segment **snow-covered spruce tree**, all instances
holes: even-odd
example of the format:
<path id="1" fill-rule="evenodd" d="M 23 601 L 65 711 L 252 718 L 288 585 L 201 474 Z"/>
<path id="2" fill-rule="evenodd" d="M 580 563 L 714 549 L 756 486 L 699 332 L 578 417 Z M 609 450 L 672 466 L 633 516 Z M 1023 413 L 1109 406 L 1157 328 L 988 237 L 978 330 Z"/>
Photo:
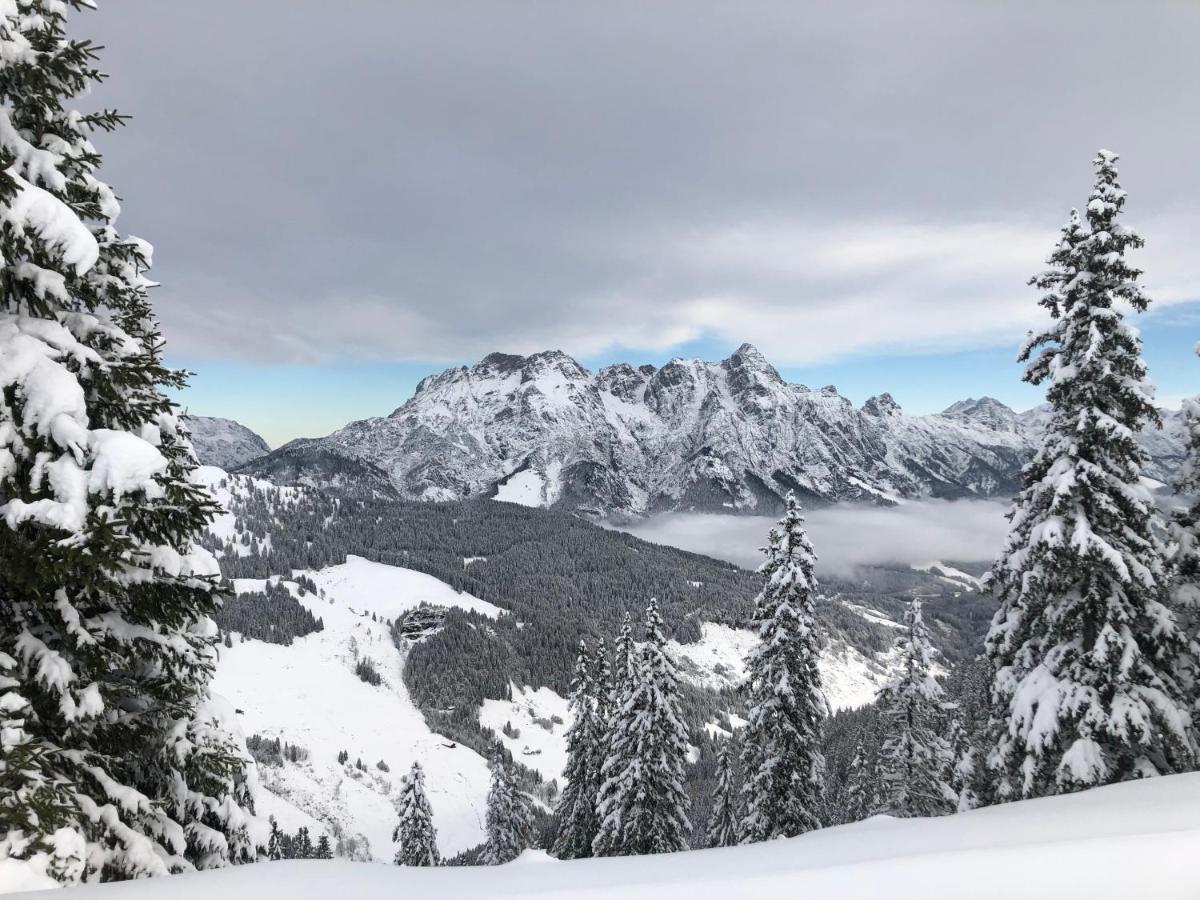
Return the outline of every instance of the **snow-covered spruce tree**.
<path id="1" fill-rule="evenodd" d="M 1153 532 L 1154 506 L 1138 479 L 1145 457 L 1135 438 L 1144 425 L 1158 422 L 1137 333 L 1123 322 L 1118 302 L 1143 312 L 1149 303 L 1125 254 L 1144 242 L 1119 220 L 1126 194 L 1118 184 L 1115 154 L 1102 150 L 1094 161 L 1097 177 L 1083 218 L 1073 211 L 1045 272 L 1032 279 L 1054 321 L 1044 332 L 1030 335 L 1020 353 L 1026 382 L 1046 385 L 1052 411 L 1042 445 L 1022 473 L 1023 489 L 1014 505 L 1006 547 L 990 572 L 989 585 L 1000 602 L 985 643 L 995 674 L 992 693 L 994 748 L 988 759 L 999 800 L 1053 794 L 1149 775 L 1182 771 L 1194 765 L 1194 738 L 1176 667 L 1186 639 L 1169 606 L 1163 551 Z"/>
<path id="2" fill-rule="evenodd" d="M 742 736 L 744 816 L 741 825 L 741 841 L 752 842 L 793 836 L 821 827 L 819 812 L 823 801 L 824 759 L 821 750 L 823 724 L 828 711 L 818 668 L 820 645 L 815 622 L 815 553 L 805 533 L 797 499 L 789 493 L 783 518 L 770 535 L 766 561 L 760 569 L 766 583 L 755 603 L 753 621 L 760 641 L 747 657 L 746 720 Z"/>
<path id="3" fill-rule="evenodd" d="M 860 738 L 849 767 L 842 821 L 847 823 L 859 821 L 873 815 L 880 805 L 878 789 L 878 774 L 877 761 L 874 755 L 868 753 Z"/>
<path id="4" fill-rule="evenodd" d="M 195 458 L 162 388 L 182 385 L 183 375 L 163 367 L 161 342 L 148 303 L 150 246 L 115 231 L 119 206 L 111 189 L 96 178 L 100 160 L 90 136 L 121 124 L 115 112 L 79 114 L 70 103 L 100 79 L 91 43 L 65 39 L 65 15 L 85 0 L 0 0 L 0 648 L 5 726 L 0 744 L 0 777 L 6 797 L 0 804 L 0 858 L 18 858 L 62 881 L 143 876 L 252 860 L 254 850 L 246 830 L 255 770 L 225 708 L 209 700 L 208 687 L 215 660 L 216 561 L 195 542 L 217 509 L 205 489 L 191 481 Z"/>
<path id="5" fill-rule="evenodd" d="M 981 806 L 976 787 L 979 772 L 977 762 L 978 751 L 972 743 L 966 730 L 959 718 L 955 717 L 951 722 L 949 740 L 951 764 L 948 781 L 951 789 L 957 798 L 955 808 L 959 813 Z"/>
<path id="6" fill-rule="evenodd" d="M 733 737 L 724 742 L 718 752 L 715 790 L 712 810 L 706 831 L 706 847 L 724 847 L 733 846 L 739 843 L 741 817 L 740 804 L 740 793 L 735 777 L 733 766 L 737 754 L 731 747 Z"/>
<path id="7" fill-rule="evenodd" d="M 958 800 L 947 781 L 952 763 L 952 753 L 948 742 L 939 732 L 943 691 L 931 672 L 934 651 L 923 619 L 921 601 L 913 600 L 905 616 L 905 627 L 897 640 L 898 664 L 889 681 L 880 691 L 885 731 L 885 737 L 878 760 L 880 803 L 876 811 L 899 817 L 937 816 L 953 812 Z"/>
<path id="8" fill-rule="evenodd" d="M 394 859 L 395 865 L 412 866 L 439 866 L 441 861 L 437 845 L 437 834 L 433 821 L 432 812 L 425 790 L 423 769 L 418 762 L 414 762 L 409 773 L 401 778 L 400 797 L 398 806 L 399 822 L 393 833 L 393 840 L 400 844 Z"/>
<path id="9" fill-rule="evenodd" d="M 615 712 L 611 743 L 602 768 L 598 807 L 600 827 L 593 845 L 594 856 L 641 855 L 685 850 L 691 826 L 688 816 L 690 801 L 684 787 L 689 735 L 681 714 L 679 684 L 674 665 L 667 653 L 664 627 L 656 600 L 652 600 L 646 612 L 645 640 L 637 657 L 631 653 L 625 667 L 632 683 Z"/>
<path id="10" fill-rule="evenodd" d="M 532 828 L 531 814 L 528 800 L 518 787 L 507 764 L 501 745 L 497 744 L 494 749 L 490 763 L 491 773 L 491 785 L 487 801 L 486 823 L 487 841 L 479 858 L 482 865 L 500 865 L 516 859 L 529 845 Z"/>
<path id="11" fill-rule="evenodd" d="M 573 717 L 566 739 L 568 759 L 564 772 L 566 783 L 557 803 L 558 832 L 552 849 L 555 856 L 561 859 L 585 858 L 591 856 L 591 845 L 597 831 L 595 766 L 598 756 L 598 746 L 605 731 L 597 717 L 597 696 L 601 689 L 607 690 L 607 685 L 597 685 L 593 680 L 593 664 L 588 655 L 586 643 L 581 639 L 569 704 Z"/>
<path id="12" fill-rule="evenodd" d="M 1190 699 L 1193 729 L 1200 728 L 1200 396 L 1183 401 L 1182 411 L 1186 437 L 1186 454 L 1183 468 L 1176 485 L 1178 494 L 1193 498 L 1191 504 L 1176 511 L 1170 521 L 1171 549 L 1171 605 L 1185 634 L 1185 641 L 1174 666 L 1174 673 L 1183 696 Z"/>

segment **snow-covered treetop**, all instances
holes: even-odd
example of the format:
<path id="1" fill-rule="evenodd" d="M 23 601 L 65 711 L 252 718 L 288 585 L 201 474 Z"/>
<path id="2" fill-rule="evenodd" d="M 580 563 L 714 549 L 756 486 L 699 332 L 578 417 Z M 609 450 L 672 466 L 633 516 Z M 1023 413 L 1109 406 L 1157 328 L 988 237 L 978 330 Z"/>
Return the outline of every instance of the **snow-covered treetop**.
<path id="1" fill-rule="evenodd" d="M 764 548 L 767 558 L 758 570 L 766 576 L 768 587 L 776 589 L 792 587 L 811 592 L 817 586 L 814 573 L 817 556 L 805 530 L 801 508 L 793 492 L 789 492 L 785 500 L 785 510 L 777 528 L 770 532 L 768 547 Z"/>

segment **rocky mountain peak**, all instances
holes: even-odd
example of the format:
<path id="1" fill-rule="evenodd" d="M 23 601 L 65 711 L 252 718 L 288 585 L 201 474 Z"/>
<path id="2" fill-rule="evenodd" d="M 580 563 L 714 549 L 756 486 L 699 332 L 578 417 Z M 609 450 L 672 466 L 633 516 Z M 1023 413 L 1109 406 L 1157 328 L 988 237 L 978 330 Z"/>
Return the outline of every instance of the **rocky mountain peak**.
<path id="1" fill-rule="evenodd" d="M 783 380 L 776 369 L 772 366 L 758 349 L 749 343 L 744 343 L 725 360 L 721 363 L 722 367 L 731 372 L 750 372 L 761 373 L 771 380 L 782 383 Z"/>
<path id="2" fill-rule="evenodd" d="M 870 397 L 863 405 L 862 409 L 864 413 L 879 418 L 884 418 L 902 414 L 902 408 L 889 393 L 885 392 L 878 395 Z"/>
<path id="3" fill-rule="evenodd" d="M 1015 411 L 994 398 L 984 396 L 977 399 L 971 398 L 955 402 L 940 413 L 944 416 L 953 417 L 974 422 L 994 428 L 1011 428 L 1018 419 Z"/>
<path id="4" fill-rule="evenodd" d="M 188 415 L 182 418 L 191 435 L 191 443 L 201 465 L 211 465 L 230 471 L 270 453 L 271 449 L 263 438 L 239 422 L 225 418 Z"/>

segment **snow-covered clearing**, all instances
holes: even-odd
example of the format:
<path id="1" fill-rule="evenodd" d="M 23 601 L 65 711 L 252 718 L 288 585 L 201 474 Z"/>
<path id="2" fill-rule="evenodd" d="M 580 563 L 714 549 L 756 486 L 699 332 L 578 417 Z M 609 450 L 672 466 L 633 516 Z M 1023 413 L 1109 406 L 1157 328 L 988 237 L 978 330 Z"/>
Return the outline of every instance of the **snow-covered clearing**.
<path id="1" fill-rule="evenodd" d="M 965 586 L 969 588 L 978 588 L 981 582 L 980 578 L 939 561 L 934 561 L 926 563 L 912 565 L 913 569 L 930 572 L 936 569 L 941 579 L 952 585 L 959 586 Z"/>
<path id="2" fill-rule="evenodd" d="M 513 475 L 505 482 L 499 486 L 493 499 L 497 501 L 506 502 L 533 507 L 542 505 L 545 486 L 545 480 L 541 474 L 531 469 L 527 469 Z"/>
<path id="3" fill-rule="evenodd" d="M 568 709 L 568 701 L 546 686 L 534 690 L 528 686 L 522 687 L 512 684 L 512 701 L 485 699 L 479 713 L 479 722 L 493 730 L 517 762 L 536 771 L 546 780 L 557 779 L 562 785 L 562 774 L 567 762 L 566 732 L 574 719 Z M 518 732 L 516 737 L 511 737 L 502 731 L 507 723 Z"/>
<path id="4" fill-rule="evenodd" d="M 412 570 L 374 562 L 349 554 L 346 563 L 307 573 L 326 596 L 359 611 L 392 618 L 423 603 L 473 611 L 494 618 L 503 612 L 499 607 L 453 588 L 432 576 Z"/>
<path id="5" fill-rule="evenodd" d="M 236 641 L 232 648 L 223 647 L 213 689 L 242 711 L 242 729 L 306 748 L 308 760 L 260 769 L 264 786 L 275 795 L 260 805 L 263 812 L 275 814 L 285 829 L 293 830 L 313 817 L 323 823 L 318 832 L 341 828 L 347 837 L 365 836 L 372 858 L 389 861 L 394 851 L 391 835 L 396 822 L 394 802 L 399 778 L 416 759 L 424 765 L 442 851 L 451 854 L 480 842 L 489 774 L 484 760 L 472 751 L 431 732 L 402 682 L 403 657 L 392 641 L 386 621 L 422 603 L 468 608 L 493 617 L 501 612 L 497 607 L 454 589 L 428 575 L 349 556 L 345 564 L 307 573 L 323 596 L 300 596 L 294 582 L 286 582 L 303 605 L 323 621 L 326 630 L 296 639 L 291 646 Z M 361 657 L 371 658 L 384 681 L 376 687 L 356 677 L 355 662 Z M 234 584 L 239 593 L 263 589 L 263 580 L 239 579 Z M 348 764 L 336 761 L 341 750 L 349 752 Z M 364 773 L 354 766 L 359 758 L 368 767 Z M 376 767 L 382 759 L 391 771 Z"/>
<path id="6" fill-rule="evenodd" d="M 355 898 L 438 897 L 503 897 L 727 900 L 731 897 L 777 898 L 886 898 L 890 900 L 1059 900 L 1063 898 L 1189 900 L 1198 896 L 1192 867 L 1200 841 L 1200 772 L 1110 786 L 1068 796 L 1009 804 L 943 818 L 898 820 L 881 817 L 775 842 L 682 854 L 557 862 L 534 850 L 509 865 L 495 868 L 405 869 L 330 861 L 279 862 L 173 877 L 168 891 L 161 880 L 84 887 L 74 891 L 79 900 L 203 900 Z"/>
<path id="7" fill-rule="evenodd" d="M 717 623 L 705 622 L 701 624 L 702 637 L 700 641 L 690 644 L 668 643 L 668 651 L 676 661 L 681 678 L 695 685 L 715 690 L 737 686 L 745 677 L 745 658 L 758 639 L 752 631 Z M 834 709 L 856 708 L 871 702 L 886 679 L 890 669 L 890 655 L 878 660 L 868 657 L 844 642 L 837 641 L 823 649 L 819 665 L 827 698 Z"/>

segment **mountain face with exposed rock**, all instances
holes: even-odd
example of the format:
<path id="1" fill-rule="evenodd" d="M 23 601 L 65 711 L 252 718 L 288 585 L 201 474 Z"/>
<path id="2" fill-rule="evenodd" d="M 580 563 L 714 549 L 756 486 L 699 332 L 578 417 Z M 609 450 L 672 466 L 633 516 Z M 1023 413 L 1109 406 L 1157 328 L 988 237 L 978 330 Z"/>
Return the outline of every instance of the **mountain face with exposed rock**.
<path id="1" fill-rule="evenodd" d="M 809 503 L 844 501 L 888 502 L 924 497 L 1010 496 L 1046 417 L 1043 408 L 1019 414 L 989 397 L 962 401 L 936 415 L 908 416 L 888 393 L 872 397 L 858 409 L 832 386 L 817 388 L 787 383 L 757 349 L 747 343 L 722 362 L 677 358 L 662 366 L 616 364 L 591 373 L 562 351 L 547 351 L 526 357 L 494 353 L 473 366 L 453 368 L 421 380 L 413 397 L 389 416 L 357 421 L 322 439 L 293 441 L 243 469 L 275 480 L 346 486 L 360 479 L 373 490 L 430 501 L 485 497 L 537 506 L 558 506 L 598 517 L 631 518 L 668 510 L 774 513 L 789 489 Z M 1166 431 L 1146 435 L 1153 462 L 1146 474 L 1160 480 L 1170 476 L 1183 453 L 1177 421 L 1169 417 Z"/>
<path id="2" fill-rule="evenodd" d="M 264 439 L 249 428 L 231 419 L 191 415 L 183 416 L 183 422 L 190 431 L 193 448 L 201 464 L 214 466 L 231 471 L 270 453 L 271 449 Z"/>

